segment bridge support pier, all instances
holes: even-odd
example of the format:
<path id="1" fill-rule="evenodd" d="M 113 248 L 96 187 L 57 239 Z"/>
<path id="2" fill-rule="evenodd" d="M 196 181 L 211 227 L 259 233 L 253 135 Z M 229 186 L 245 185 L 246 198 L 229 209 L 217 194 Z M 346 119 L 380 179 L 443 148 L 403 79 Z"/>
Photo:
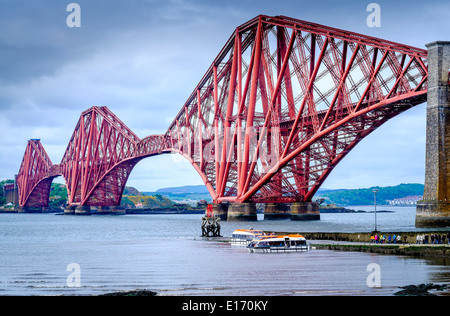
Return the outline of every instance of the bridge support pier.
<path id="1" fill-rule="evenodd" d="M 64 215 L 74 215 L 75 213 L 76 206 L 74 205 L 67 205 L 65 209 L 64 210 Z"/>
<path id="2" fill-rule="evenodd" d="M 264 207 L 264 220 L 278 220 L 289 219 L 290 217 L 290 209 L 288 204 L 282 203 L 266 203 Z"/>
<path id="3" fill-rule="evenodd" d="M 126 215 L 126 208 L 123 206 L 110 206 L 109 208 L 111 216 L 112 215 Z"/>
<path id="4" fill-rule="evenodd" d="M 228 204 L 220 203 L 213 203 L 212 205 L 213 209 L 213 213 L 215 217 L 219 217 L 221 220 L 222 221 L 227 220 L 228 214 Z"/>
<path id="5" fill-rule="evenodd" d="M 111 214 L 110 207 L 108 206 L 97 206 L 97 214 L 100 215 L 107 215 Z"/>
<path id="6" fill-rule="evenodd" d="M 425 181 L 423 200 L 418 202 L 416 210 L 416 227 L 443 227 L 450 226 L 450 95 L 449 82 L 450 60 L 450 42 L 434 42 L 427 45 L 428 51 L 428 70 L 429 74 L 428 81 L 427 110 L 426 156 Z"/>
<path id="7" fill-rule="evenodd" d="M 29 207 L 23 206 L 25 207 L 18 207 L 17 209 L 18 213 L 43 213 L 45 208 L 41 207 Z"/>
<path id="8" fill-rule="evenodd" d="M 64 213 L 66 215 L 89 215 L 93 214 L 102 215 L 126 215 L 126 208 L 123 206 L 99 206 L 77 205 L 70 205 L 65 208 Z"/>
<path id="9" fill-rule="evenodd" d="M 227 220 L 230 221 L 257 221 L 257 217 L 256 204 L 254 203 L 234 203 L 229 205 L 228 209 Z"/>
<path id="10" fill-rule="evenodd" d="M 320 220 L 320 211 L 319 206 L 317 203 L 313 202 L 296 202 L 291 204 L 290 212 L 291 214 L 291 220 L 298 221 L 303 221 Z"/>
<path id="11" fill-rule="evenodd" d="M 77 205 L 75 209 L 75 215 L 91 215 L 91 207 L 86 205 Z"/>

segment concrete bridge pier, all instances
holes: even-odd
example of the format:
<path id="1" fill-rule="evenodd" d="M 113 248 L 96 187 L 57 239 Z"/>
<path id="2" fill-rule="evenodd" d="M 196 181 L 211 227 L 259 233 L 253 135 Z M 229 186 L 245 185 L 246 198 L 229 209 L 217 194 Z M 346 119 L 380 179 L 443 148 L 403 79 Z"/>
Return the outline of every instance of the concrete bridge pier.
<path id="1" fill-rule="evenodd" d="M 126 213 L 126 208 L 123 206 L 95 206 L 83 205 L 80 205 L 76 206 L 70 206 L 65 208 L 64 214 L 71 215 L 89 215 L 93 214 L 102 215 L 125 215 Z"/>
<path id="2" fill-rule="evenodd" d="M 427 45 L 428 51 L 428 74 L 427 119 L 425 184 L 423 200 L 418 202 L 416 210 L 416 227 L 443 227 L 450 226 L 450 90 L 449 86 L 450 58 L 450 42 L 434 42 Z"/>
<path id="3" fill-rule="evenodd" d="M 110 214 L 113 215 L 126 215 L 126 208 L 124 206 L 120 206 L 121 205 L 117 206 L 109 206 Z"/>
<path id="4" fill-rule="evenodd" d="M 278 220 L 289 219 L 290 217 L 290 208 L 288 204 L 284 203 L 266 203 L 264 206 L 264 220 Z"/>
<path id="5" fill-rule="evenodd" d="M 91 215 L 91 207 L 86 205 L 77 205 L 75 209 L 75 215 Z"/>
<path id="6" fill-rule="evenodd" d="M 228 210 L 227 219 L 229 221 L 257 221 L 257 215 L 256 204 L 254 203 L 233 203 L 228 206 Z"/>
<path id="7" fill-rule="evenodd" d="M 75 213 L 76 205 L 67 205 L 64 210 L 64 215 L 74 215 Z"/>
<path id="8" fill-rule="evenodd" d="M 24 206 L 24 207 L 19 206 L 17 209 L 17 212 L 20 213 L 43 213 L 48 208 L 40 207 L 28 207 Z"/>
<path id="9" fill-rule="evenodd" d="M 298 221 L 303 221 L 320 220 L 320 211 L 319 206 L 317 203 L 313 202 L 296 202 L 291 204 L 290 212 L 291 220 Z"/>
<path id="10" fill-rule="evenodd" d="M 213 209 L 213 213 L 215 217 L 219 217 L 221 221 L 227 220 L 228 214 L 228 206 L 230 205 L 223 203 L 213 203 L 212 205 Z"/>
<path id="11" fill-rule="evenodd" d="M 110 215 L 111 213 L 110 207 L 108 206 L 97 206 L 97 214 L 100 215 Z"/>

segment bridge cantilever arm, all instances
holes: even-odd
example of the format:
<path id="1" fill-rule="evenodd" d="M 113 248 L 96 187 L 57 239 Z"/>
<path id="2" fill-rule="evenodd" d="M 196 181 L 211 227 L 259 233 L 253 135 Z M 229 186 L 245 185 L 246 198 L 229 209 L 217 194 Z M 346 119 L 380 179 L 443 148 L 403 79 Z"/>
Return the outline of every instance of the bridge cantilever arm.
<path id="1" fill-rule="evenodd" d="M 388 100 L 384 100 L 355 112 L 353 112 L 338 122 L 316 134 L 293 151 L 289 155 L 282 157 L 277 165 L 273 167 L 251 188 L 244 194 L 239 199 L 240 202 L 246 201 L 252 196 L 265 184 L 281 169 L 290 161 L 322 137 L 330 133 L 341 126 L 356 118 L 357 117 L 384 106 L 413 97 L 415 97 L 426 94 L 428 91 L 421 91 L 419 92 L 413 92 L 406 96 L 403 95 L 392 98 Z"/>

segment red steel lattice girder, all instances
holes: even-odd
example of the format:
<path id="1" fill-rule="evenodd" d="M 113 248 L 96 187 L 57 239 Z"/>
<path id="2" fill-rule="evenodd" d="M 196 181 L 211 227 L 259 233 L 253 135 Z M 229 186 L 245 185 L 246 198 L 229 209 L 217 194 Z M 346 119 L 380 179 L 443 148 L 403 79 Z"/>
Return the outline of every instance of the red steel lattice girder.
<path id="1" fill-rule="evenodd" d="M 49 197 L 51 184 L 54 178 L 59 175 L 59 165 L 53 165 L 40 141 L 41 140 L 33 139 L 28 141 L 27 145 L 17 178 L 17 182 L 19 197 L 19 205 L 23 207 L 48 207 Z"/>
<path id="2" fill-rule="evenodd" d="M 188 159 L 202 178 L 215 202 L 279 202 L 310 201 L 317 190 L 336 165 L 362 139 L 389 119 L 426 100 L 428 71 L 426 50 L 286 17 L 258 16 L 237 28 L 207 71 L 164 135 L 149 136 L 141 140 L 112 113 L 105 107 L 93 107 L 82 114 L 59 167 L 67 183 L 70 204 L 91 205 L 118 205 L 129 174 L 138 161 L 149 156 L 171 152 L 178 152 Z M 30 165 L 43 179 L 47 179 L 45 161 L 41 159 Z M 35 185 L 37 176 L 28 176 L 30 183 L 22 186 L 23 193 Z M 25 161 L 35 156 L 27 149 Z M 37 163 L 44 163 L 44 167 L 37 167 Z M 20 203 L 26 203 L 26 196 Z"/>
<path id="3" fill-rule="evenodd" d="M 172 148 L 188 158 L 201 175 L 215 201 L 246 202 L 278 202 L 309 201 L 337 163 L 362 139 L 389 119 L 426 100 L 428 71 L 426 65 L 427 51 L 417 48 L 286 17 L 259 16 L 237 28 L 206 73 L 167 131 L 166 138 L 172 141 Z"/>
<path id="4" fill-rule="evenodd" d="M 124 160 L 134 156 L 137 144 L 141 140 L 106 107 L 93 107 L 82 113 L 62 160 L 60 165 L 61 171 L 66 181 L 68 192 L 68 204 L 73 205 L 120 205 L 121 196 L 126 182 L 134 164 Z"/>

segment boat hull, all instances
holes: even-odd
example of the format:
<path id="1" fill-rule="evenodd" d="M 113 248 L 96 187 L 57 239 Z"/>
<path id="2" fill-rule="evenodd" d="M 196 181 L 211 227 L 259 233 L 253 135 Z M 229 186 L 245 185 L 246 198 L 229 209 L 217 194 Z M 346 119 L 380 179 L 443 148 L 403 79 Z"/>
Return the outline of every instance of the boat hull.
<path id="1" fill-rule="evenodd" d="M 243 247 L 247 247 L 251 242 L 253 240 L 231 240 L 230 243 L 233 246 Z"/>
<path id="2" fill-rule="evenodd" d="M 265 234 L 262 230 L 246 229 L 238 229 L 233 232 L 232 237 L 229 243 L 233 246 L 241 246 L 245 247 L 249 245 L 255 238 L 258 238 L 265 235 Z"/>
<path id="3" fill-rule="evenodd" d="M 251 253 L 270 253 L 275 252 L 273 253 L 284 252 L 302 252 L 309 251 L 309 245 L 303 245 L 305 246 L 295 247 L 247 247 L 248 251 Z"/>

